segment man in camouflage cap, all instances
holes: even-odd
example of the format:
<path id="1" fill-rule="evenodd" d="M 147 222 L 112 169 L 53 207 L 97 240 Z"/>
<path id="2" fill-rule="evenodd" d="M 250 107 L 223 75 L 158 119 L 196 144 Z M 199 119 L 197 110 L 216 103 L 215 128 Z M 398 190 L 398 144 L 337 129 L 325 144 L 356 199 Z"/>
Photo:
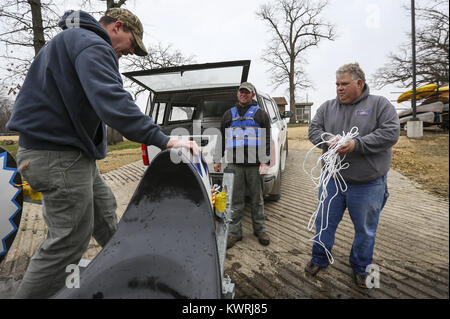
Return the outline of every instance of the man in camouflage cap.
<path id="1" fill-rule="evenodd" d="M 105 14 L 105 16 L 115 19 L 117 21 L 121 21 L 126 28 L 129 29 L 134 37 L 136 44 L 134 53 L 140 56 L 144 56 L 148 54 L 148 53 L 142 41 L 143 37 L 143 28 L 142 24 L 137 16 L 130 12 L 129 10 L 121 8 L 113 8 L 108 10 Z"/>
<path id="2" fill-rule="evenodd" d="M 143 28 L 138 18 L 125 9 L 111 9 L 98 21 L 85 11 L 67 11 L 58 24 L 63 30 L 43 47 L 33 61 L 16 100 L 10 120 L 7 124 L 8 129 L 19 132 L 19 147 L 16 157 L 21 174 L 34 190 L 43 194 L 43 216 L 48 229 L 47 237 L 32 258 L 16 294 L 15 298 L 49 298 L 66 284 L 68 266 L 78 264 L 92 237 L 104 248 L 117 229 L 116 202 L 114 194 L 99 172 L 95 161 L 106 157 L 106 125 L 115 129 L 129 140 L 148 145 L 154 145 L 162 149 L 181 147 L 189 149 L 197 156 L 199 150 L 196 142 L 179 140 L 165 135 L 149 116 L 145 115 L 134 102 L 132 96 L 124 89 L 119 69 L 119 57 L 129 54 L 146 55 L 145 47 L 142 42 Z"/>

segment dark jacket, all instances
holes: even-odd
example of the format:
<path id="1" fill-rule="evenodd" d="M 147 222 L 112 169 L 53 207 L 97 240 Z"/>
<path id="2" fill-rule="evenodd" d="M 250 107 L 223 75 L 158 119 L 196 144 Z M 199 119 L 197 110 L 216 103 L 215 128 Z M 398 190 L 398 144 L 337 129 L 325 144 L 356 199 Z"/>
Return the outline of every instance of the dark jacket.
<path id="1" fill-rule="evenodd" d="M 42 48 L 33 62 L 15 102 L 13 113 L 7 125 L 7 129 L 20 132 L 19 146 L 32 149 L 53 150 L 80 149 L 90 158 L 100 159 L 106 157 L 106 132 L 105 123 L 118 131 L 129 140 L 165 148 L 169 139 L 149 117 L 143 114 L 128 92 L 124 90 L 118 66 L 118 60 L 107 32 L 92 16 L 85 12 L 79 11 L 80 23 L 79 27 L 67 28 L 68 17 L 74 11 L 67 11 L 58 24 L 63 30 Z"/>
<path id="2" fill-rule="evenodd" d="M 346 182 L 355 183 L 362 183 L 371 181 L 387 173 L 390 167 L 392 154 L 392 147 L 398 141 L 400 133 L 399 118 L 393 105 L 384 97 L 369 94 L 369 88 L 366 84 L 360 97 L 355 101 L 349 104 L 342 104 L 338 98 L 327 101 L 319 107 L 309 127 L 309 140 L 316 145 L 322 141 L 321 134 L 325 132 L 335 135 L 349 132 L 354 127 L 358 127 L 359 135 L 355 137 L 355 147 L 354 151 L 346 155 L 344 163 L 349 163 L 349 168 L 339 171 Z M 324 152 L 329 148 L 325 144 L 321 144 Z"/>
<path id="3" fill-rule="evenodd" d="M 239 163 L 236 159 L 236 152 L 225 152 L 225 129 L 231 126 L 232 119 L 231 108 L 224 113 L 221 122 L 221 133 L 222 141 L 221 148 L 216 149 L 215 162 L 220 162 L 221 157 L 225 159 L 225 162 L 230 163 L 250 165 L 258 165 L 261 163 L 269 164 L 271 151 L 270 120 L 267 114 L 263 109 L 259 108 L 254 117 L 254 121 L 266 132 L 265 137 L 264 149 L 259 152 L 265 156 L 258 156 L 259 150 L 255 149 L 249 152 L 249 148 L 247 146 L 244 150 L 244 163 Z M 256 101 L 253 101 L 253 103 L 247 107 L 243 107 L 237 104 L 236 106 L 240 116 L 244 116 L 251 105 L 257 105 Z"/>

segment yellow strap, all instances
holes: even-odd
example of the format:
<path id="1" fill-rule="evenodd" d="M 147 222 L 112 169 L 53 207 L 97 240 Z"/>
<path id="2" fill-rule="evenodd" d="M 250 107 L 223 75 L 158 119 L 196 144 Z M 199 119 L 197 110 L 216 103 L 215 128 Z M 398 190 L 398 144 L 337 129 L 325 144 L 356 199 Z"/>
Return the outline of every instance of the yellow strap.
<path id="1" fill-rule="evenodd" d="M 38 201 L 42 199 L 42 193 L 40 192 L 34 192 L 32 188 L 30 187 L 29 183 L 25 183 L 21 184 L 17 184 L 13 186 L 17 188 L 22 187 L 23 195 L 24 196 L 28 196 L 33 200 L 34 200 Z"/>

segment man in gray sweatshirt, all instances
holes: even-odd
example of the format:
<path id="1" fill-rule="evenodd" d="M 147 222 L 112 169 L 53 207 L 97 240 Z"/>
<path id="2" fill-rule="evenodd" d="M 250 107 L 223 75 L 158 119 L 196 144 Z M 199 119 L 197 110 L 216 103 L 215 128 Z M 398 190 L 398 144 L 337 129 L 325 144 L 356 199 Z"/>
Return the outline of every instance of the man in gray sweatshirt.
<path id="1" fill-rule="evenodd" d="M 340 157 L 345 156 L 343 163 L 348 163 L 348 168 L 342 169 L 340 173 L 348 188 L 341 188 L 335 179 L 331 179 L 326 186 L 327 196 L 323 202 L 315 221 L 316 231 L 312 252 L 312 258 L 304 270 L 308 273 L 314 275 L 329 264 L 327 252 L 331 253 L 337 227 L 343 216 L 344 211 L 347 207 L 355 229 L 355 236 L 350 255 L 350 263 L 353 270 L 353 277 L 358 287 L 366 287 L 367 267 L 372 264 L 372 258 L 379 215 L 384 206 L 389 195 L 387 185 L 387 173 L 391 165 L 392 147 L 398 140 L 400 133 L 399 119 L 394 107 L 386 98 L 369 94 L 369 88 L 365 81 L 365 75 L 357 63 L 344 65 L 336 71 L 336 82 L 337 98 L 327 101 L 320 106 L 309 128 L 309 140 L 315 145 L 319 144 L 323 137 L 328 141 L 319 146 L 326 152 L 330 147 L 334 147 L 338 141 L 337 135 L 342 136 L 356 126 L 359 134 L 342 145 L 337 151 Z M 323 191 L 320 186 L 319 193 L 319 199 Z"/>

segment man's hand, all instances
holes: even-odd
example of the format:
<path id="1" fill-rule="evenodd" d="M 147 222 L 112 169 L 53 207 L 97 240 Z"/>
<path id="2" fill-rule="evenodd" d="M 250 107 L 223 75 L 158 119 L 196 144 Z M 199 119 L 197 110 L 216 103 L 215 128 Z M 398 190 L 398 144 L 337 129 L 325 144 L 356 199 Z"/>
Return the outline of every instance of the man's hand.
<path id="1" fill-rule="evenodd" d="M 337 152 L 340 156 L 345 155 L 353 151 L 355 147 L 355 141 L 356 140 L 352 139 L 341 146 L 337 151 Z M 340 138 L 336 136 L 331 136 L 327 141 L 329 148 L 333 148 L 336 147 L 337 143 L 339 142 Z"/>
<path id="2" fill-rule="evenodd" d="M 221 170 L 221 163 L 214 163 L 214 171 L 216 172 L 220 172 Z"/>
<path id="3" fill-rule="evenodd" d="M 327 141 L 328 147 L 330 148 L 334 148 L 339 141 L 339 137 L 333 135 L 333 136 L 330 137 Z"/>
<path id="4" fill-rule="evenodd" d="M 338 149 L 337 152 L 340 156 L 345 155 L 352 152 L 355 148 L 355 140 L 351 139 L 353 140 L 351 140 L 347 142 Z"/>
<path id="5" fill-rule="evenodd" d="M 259 170 L 259 174 L 262 175 L 268 174 L 267 173 L 269 169 L 269 165 L 265 164 L 260 164 Z"/>
<path id="6" fill-rule="evenodd" d="M 196 142 L 194 141 L 186 141 L 186 140 L 170 138 L 170 139 L 166 146 L 167 149 L 172 148 L 178 148 L 180 147 L 185 148 L 190 150 L 193 155 L 198 156 L 199 152 L 199 148 Z"/>

